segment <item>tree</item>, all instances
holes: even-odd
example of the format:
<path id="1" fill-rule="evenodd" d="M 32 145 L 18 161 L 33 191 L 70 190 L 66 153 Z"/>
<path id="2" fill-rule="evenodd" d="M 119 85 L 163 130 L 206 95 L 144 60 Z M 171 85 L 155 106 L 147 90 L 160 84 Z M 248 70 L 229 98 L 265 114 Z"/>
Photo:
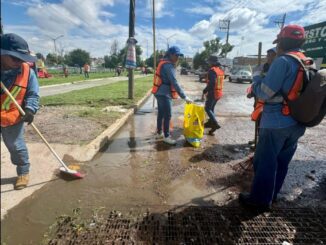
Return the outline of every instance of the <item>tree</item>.
<path id="1" fill-rule="evenodd" d="M 156 65 L 158 65 L 160 58 L 161 60 L 164 56 L 164 52 L 165 52 L 164 50 L 158 51 L 160 50 L 156 50 Z M 153 54 L 147 59 L 145 60 L 147 61 L 145 61 L 148 67 L 154 67 L 154 54 Z"/>
<path id="2" fill-rule="evenodd" d="M 115 68 L 117 67 L 119 63 L 118 56 L 114 55 L 109 56 L 107 55 L 105 56 L 104 57 L 104 67 L 109 68 Z"/>
<path id="3" fill-rule="evenodd" d="M 182 58 L 180 61 L 180 66 L 183 68 L 190 69 L 191 68 L 189 64 L 186 60 L 186 58 Z"/>
<path id="4" fill-rule="evenodd" d="M 112 44 L 111 43 L 110 52 L 110 56 L 115 55 L 119 54 L 118 53 L 118 47 L 119 45 L 117 40 L 114 40 Z"/>
<path id="5" fill-rule="evenodd" d="M 57 60 L 57 55 L 53 53 L 48 53 L 46 57 L 46 63 L 49 65 L 56 65 L 58 61 Z"/>
<path id="6" fill-rule="evenodd" d="M 38 59 L 42 59 L 44 62 L 45 59 L 43 55 L 44 54 L 38 53 L 36 53 L 37 60 Z"/>
<path id="7" fill-rule="evenodd" d="M 90 55 L 87 51 L 80 49 L 76 49 L 72 51 L 67 55 L 65 60 L 68 65 L 73 66 L 77 65 L 80 67 L 81 67 L 86 63 L 90 64 Z"/>
<path id="8" fill-rule="evenodd" d="M 194 69 L 198 69 L 200 67 L 205 67 L 206 65 L 206 61 L 209 57 L 210 55 L 215 54 L 219 54 L 219 55 L 224 57 L 228 52 L 232 51 L 232 50 L 234 46 L 229 44 L 221 44 L 219 38 L 216 38 L 211 40 L 203 42 L 203 45 L 205 49 L 200 53 L 196 53 L 193 59 L 193 63 Z"/>
<path id="9" fill-rule="evenodd" d="M 214 38 L 216 39 L 213 39 L 209 41 L 205 41 L 203 44 L 205 48 L 205 51 L 207 55 L 207 57 L 212 54 L 217 53 L 218 53 L 218 52 L 221 47 L 220 40 L 219 38 Z"/>
<path id="10" fill-rule="evenodd" d="M 197 68 L 201 67 L 205 66 L 206 62 L 206 61 L 208 57 L 205 51 L 204 51 L 200 53 L 196 53 L 193 59 L 193 65 L 194 69 L 199 69 Z"/>
<path id="11" fill-rule="evenodd" d="M 225 44 L 223 46 L 222 44 L 221 51 L 220 55 L 223 57 L 225 57 L 227 53 L 231 52 L 233 50 L 234 46 L 235 45 Z"/>

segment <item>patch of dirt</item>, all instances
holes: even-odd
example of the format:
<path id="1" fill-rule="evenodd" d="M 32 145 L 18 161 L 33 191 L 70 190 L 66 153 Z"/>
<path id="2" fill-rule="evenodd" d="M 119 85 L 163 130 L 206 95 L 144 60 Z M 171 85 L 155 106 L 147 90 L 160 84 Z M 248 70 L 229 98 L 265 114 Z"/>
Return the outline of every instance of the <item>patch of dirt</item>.
<path id="1" fill-rule="evenodd" d="M 95 138 L 115 121 L 121 114 L 119 113 L 109 113 L 97 112 L 96 109 L 86 107 L 74 106 L 61 106 L 59 107 L 42 107 L 35 116 L 34 123 L 47 140 L 51 143 L 70 144 L 86 144 Z M 41 142 L 40 138 L 31 126 L 27 126 L 25 135 L 28 142 Z"/>

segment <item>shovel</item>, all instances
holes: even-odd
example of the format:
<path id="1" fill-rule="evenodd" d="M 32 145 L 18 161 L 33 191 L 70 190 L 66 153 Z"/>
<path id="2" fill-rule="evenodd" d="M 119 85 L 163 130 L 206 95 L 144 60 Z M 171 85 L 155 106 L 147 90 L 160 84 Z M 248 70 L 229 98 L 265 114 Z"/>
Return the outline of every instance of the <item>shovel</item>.
<path id="1" fill-rule="evenodd" d="M 43 141 L 59 162 L 62 166 L 61 168 L 60 166 L 60 171 L 63 173 L 79 179 L 85 177 L 85 174 L 83 174 L 75 170 L 69 169 L 66 164 L 65 164 L 54 150 L 43 136 L 41 133 L 34 124 L 35 123 L 32 123 L 30 124 Z M 16 100 L 4 85 L 1 81 L 1 87 L 4 91 L 10 98 L 14 103 L 18 109 L 22 116 L 23 116 L 26 114 Z"/>

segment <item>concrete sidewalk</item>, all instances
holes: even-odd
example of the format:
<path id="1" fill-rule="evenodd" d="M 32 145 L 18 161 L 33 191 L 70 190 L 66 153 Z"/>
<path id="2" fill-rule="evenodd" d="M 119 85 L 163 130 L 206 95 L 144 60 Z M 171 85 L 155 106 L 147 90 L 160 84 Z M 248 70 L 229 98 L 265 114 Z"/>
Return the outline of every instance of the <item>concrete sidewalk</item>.
<path id="1" fill-rule="evenodd" d="M 127 81 L 128 77 L 121 76 L 119 77 L 113 77 L 100 79 L 96 79 L 77 82 L 71 83 L 62 84 L 45 86 L 40 87 L 40 96 L 43 97 L 48 96 L 65 93 L 77 90 L 80 90 L 95 87 L 109 84 L 121 81 Z M 147 77 L 143 75 L 135 75 L 134 77 L 135 79 L 143 77 Z"/>
<path id="2" fill-rule="evenodd" d="M 29 156 L 31 165 L 30 170 L 30 182 L 27 188 L 18 191 L 14 190 L 14 186 L 16 179 L 16 168 L 12 163 L 11 165 L 10 155 L 2 140 L 1 141 L 1 220 L 9 210 L 18 204 L 24 199 L 29 196 L 49 182 L 58 180 L 58 176 L 60 164 L 54 157 L 44 143 L 38 143 L 26 142 L 29 152 Z M 78 162 L 82 166 L 83 162 L 90 161 L 107 142 L 125 123 L 133 114 L 135 109 L 130 109 L 93 140 L 86 145 L 81 146 L 79 145 L 51 144 L 59 156 L 66 164 Z M 139 108 L 148 98 L 151 95 L 150 90 L 143 98 L 138 101 L 135 108 Z"/>

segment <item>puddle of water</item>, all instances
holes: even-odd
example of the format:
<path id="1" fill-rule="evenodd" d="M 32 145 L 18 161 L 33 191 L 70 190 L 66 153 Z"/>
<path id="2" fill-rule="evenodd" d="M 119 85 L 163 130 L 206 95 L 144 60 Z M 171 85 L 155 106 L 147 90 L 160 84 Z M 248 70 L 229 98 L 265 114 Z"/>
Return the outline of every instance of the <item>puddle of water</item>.
<path id="1" fill-rule="evenodd" d="M 207 194 L 196 188 L 197 192 L 191 192 L 192 186 L 188 180 L 182 181 L 178 184 L 172 183 L 174 171 L 180 165 L 187 165 L 192 149 L 191 147 L 184 147 L 183 137 L 179 137 L 178 145 L 174 147 L 168 146 L 152 137 L 156 127 L 156 113 L 144 113 L 133 116 L 130 120 L 114 138 L 107 148 L 90 163 L 85 165 L 84 169 L 88 174 L 83 180 L 66 182 L 62 180 L 47 185 L 32 195 L 10 211 L 2 223 L 1 230 L 3 240 L 9 244 L 38 244 L 49 226 L 55 222 L 55 218 L 63 214 L 71 215 L 73 209 L 79 208 L 86 213 L 98 207 L 117 207 L 143 205 L 160 205 L 168 202 L 169 192 L 173 188 L 171 203 L 176 204 L 181 204 L 191 199 L 194 195 Z M 152 105 L 151 99 L 141 108 L 145 111 L 150 110 Z M 173 110 L 183 112 L 183 105 L 176 105 Z M 176 134 L 181 134 L 180 129 L 174 129 Z M 177 193 L 183 193 L 182 197 Z M 173 195 L 179 197 L 174 199 Z"/>
<path id="2" fill-rule="evenodd" d="M 156 110 L 152 108 L 152 98 L 150 98 L 140 111 L 114 136 L 109 145 L 88 164 L 84 165 L 83 170 L 87 172 L 87 176 L 83 180 L 66 182 L 62 179 L 43 187 L 10 211 L 2 223 L 1 230 L 2 240 L 8 244 L 39 244 L 43 235 L 50 225 L 54 223 L 57 217 L 63 214 L 72 215 L 73 209 L 80 208 L 85 216 L 93 210 L 102 207 L 121 210 L 125 208 L 145 205 L 181 205 L 185 203 L 196 204 L 196 197 L 209 195 L 209 191 L 205 186 L 206 176 L 198 175 L 199 171 L 190 167 L 200 165 L 200 162 L 190 162 L 193 157 L 201 153 L 203 149 L 195 149 L 186 144 L 182 134 L 179 117 L 183 115 L 183 100 L 175 101 L 173 107 L 173 121 L 174 129 L 173 136 L 178 138 L 177 146 L 169 146 L 160 141 L 156 140 L 153 136 L 156 126 Z M 231 171 L 214 161 L 210 166 L 204 166 L 206 173 L 210 173 L 211 166 L 215 166 L 226 171 Z M 207 146 L 217 142 L 215 137 L 209 137 L 204 141 Z"/>

